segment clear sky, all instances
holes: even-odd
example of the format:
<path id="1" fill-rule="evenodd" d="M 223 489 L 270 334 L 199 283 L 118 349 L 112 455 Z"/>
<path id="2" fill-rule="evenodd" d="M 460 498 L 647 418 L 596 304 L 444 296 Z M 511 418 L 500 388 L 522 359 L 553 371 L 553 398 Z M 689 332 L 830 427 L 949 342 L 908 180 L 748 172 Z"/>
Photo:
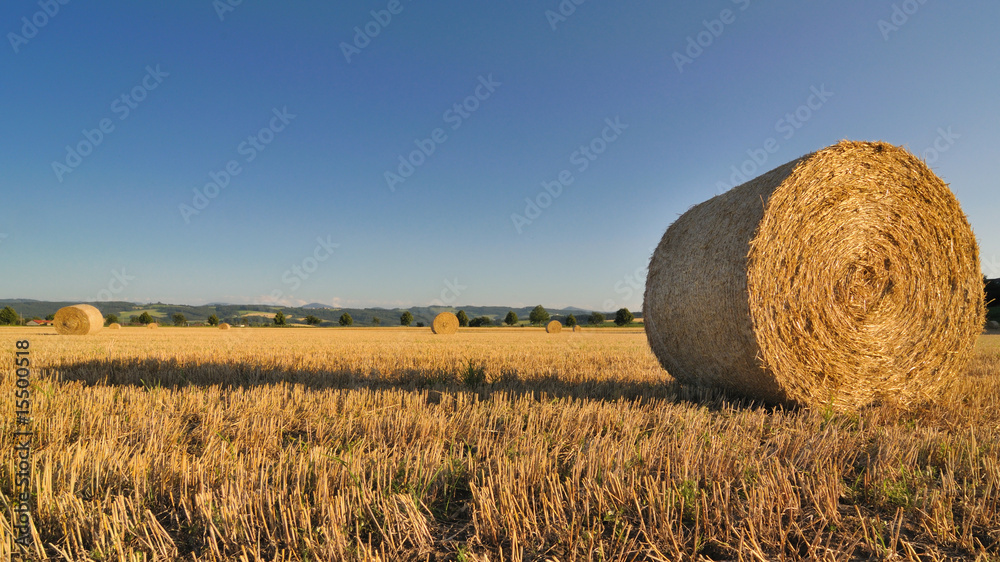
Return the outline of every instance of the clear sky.
<path id="1" fill-rule="evenodd" d="M 212 302 L 302 304 L 315 301 L 338 306 L 535 305 L 640 310 L 647 259 L 668 225 L 687 209 L 732 185 L 739 167 L 755 175 L 842 139 L 884 140 L 921 154 L 956 194 L 980 241 L 984 273 L 1000 277 L 1000 237 L 996 196 L 1000 174 L 1000 4 L 992 0 L 858 0 L 835 2 L 542 0 L 531 2 L 384 0 L 353 2 L 9 0 L 0 7 L 0 28 L 7 39 L 0 51 L 0 125 L 5 141 L 0 152 L 0 297 L 79 301 L 105 299 L 197 304 Z"/>

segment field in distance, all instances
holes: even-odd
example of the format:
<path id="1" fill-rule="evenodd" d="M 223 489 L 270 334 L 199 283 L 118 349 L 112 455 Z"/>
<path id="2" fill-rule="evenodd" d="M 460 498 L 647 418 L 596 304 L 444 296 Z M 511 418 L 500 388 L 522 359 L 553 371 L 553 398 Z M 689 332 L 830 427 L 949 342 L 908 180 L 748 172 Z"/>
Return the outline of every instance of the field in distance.
<path id="1" fill-rule="evenodd" d="M 887 403 L 853 414 L 763 408 L 707 391 L 679 388 L 650 353 L 641 327 L 547 334 L 540 328 L 463 329 L 453 336 L 434 336 L 429 329 L 140 329 L 104 330 L 92 337 L 64 337 L 47 328 L 0 328 L 0 362 L 13 366 L 16 340 L 29 339 L 33 381 L 35 558 L 83 560 L 170 559 L 199 560 L 739 560 L 806 559 L 999 560 L 1000 549 L 1000 335 L 983 335 L 967 373 L 935 402 L 908 411 Z M 0 387 L 0 535 L 10 536 L 14 465 L 14 379 L 12 367 L 3 369 Z M 12 557 L 10 540 L 0 541 L 0 560 Z"/>

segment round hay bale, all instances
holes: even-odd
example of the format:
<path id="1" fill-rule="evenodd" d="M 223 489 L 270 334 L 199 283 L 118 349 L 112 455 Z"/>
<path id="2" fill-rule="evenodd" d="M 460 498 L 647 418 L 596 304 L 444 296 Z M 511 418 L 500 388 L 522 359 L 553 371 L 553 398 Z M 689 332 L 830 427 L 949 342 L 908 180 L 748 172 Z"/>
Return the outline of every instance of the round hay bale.
<path id="1" fill-rule="evenodd" d="M 156 329 L 160 326 L 156 323 L 154 322 L 147 325 L 147 329 Z"/>
<path id="2" fill-rule="evenodd" d="M 663 367 L 682 383 L 719 387 L 766 402 L 855 408 L 890 395 L 905 405 L 927 398 L 958 374 L 969 359 L 985 318 L 977 240 L 950 189 L 920 160 L 902 148 L 883 143 L 843 141 L 779 167 L 690 209 L 668 228 L 650 261 L 643 306 L 644 325 L 649 344 Z"/>
<path id="3" fill-rule="evenodd" d="M 987 324 L 987 328 L 991 330 L 1000 330 L 1000 322 L 993 320 L 994 321 L 989 321 Z"/>
<path id="4" fill-rule="evenodd" d="M 545 329 L 547 333 L 559 333 L 562 329 L 562 325 L 559 321 L 553 320 L 547 324 Z"/>
<path id="5" fill-rule="evenodd" d="M 453 334 L 457 332 L 459 325 L 459 321 L 456 315 L 450 312 L 441 312 L 433 320 L 431 328 L 434 334 Z"/>
<path id="6" fill-rule="evenodd" d="M 583 328 L 579 325 L 575 325 L 572 327 L 572 331 L 575 332 L 582 332 L 583 330 Z"/>
<path id="7" fill-rule="evenodd" d="M 62 335 L 90 335 L 96 333 L 104 327 L 104 318 L 99 310 L 92 305 L 78 304 L 59 309 L 54 316 L 53 324 L 57 332 Z"/>
<path id="8" fill-rule="evenodd" d="M 121 325 L 118 323 L 113 323 L 109 325 L 108 328 L 113 330 L 117 330 L 121 329 Z"/>
<path id="9" fill-rule="evenodd" d="M 227 323 L 220 323 L 218 327 L 219 327 L 220 330 L 227 330 L 231 329 L 231 325 Z"/>

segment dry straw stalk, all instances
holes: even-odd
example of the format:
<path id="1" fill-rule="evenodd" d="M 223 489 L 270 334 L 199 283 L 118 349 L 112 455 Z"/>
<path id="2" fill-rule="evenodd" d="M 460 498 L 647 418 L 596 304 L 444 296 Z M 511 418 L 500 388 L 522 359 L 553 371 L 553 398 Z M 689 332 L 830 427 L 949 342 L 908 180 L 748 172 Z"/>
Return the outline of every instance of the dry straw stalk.
<path id="1" fill-rule="evenodd" d="M 84 304 L 78 304 L 59 309 L 55 314 L 53 323 L 57 332 L 62 335 L 88 335 L 95 334 L 103 328 L 104 319 L 100 311 L 95 306 Z"/>
<path id="2" fill-rule="evenodd" d="M 457 332 L 459 325 L 459 321 L 456 315 L 450 312 L 441 312 L 433 320 L 431 328 L 434 334 L 453 334 Z"/>
<path id="3" fill-rule="evenodd" d="M 668 228 L 650 261 L 643 308 L 646 333 L 651 347 L 665 369 L 683 383 L 722 387 L 767 402 L 854 408 L 890 395 L 905 404 L 931 397 L 959 373 L 970 358 L 985 317 L 977 242 L 960 206 L 946 184 L 909 151 L 885 143 L 844 141 L 786 164 L 690 209 Z"/>

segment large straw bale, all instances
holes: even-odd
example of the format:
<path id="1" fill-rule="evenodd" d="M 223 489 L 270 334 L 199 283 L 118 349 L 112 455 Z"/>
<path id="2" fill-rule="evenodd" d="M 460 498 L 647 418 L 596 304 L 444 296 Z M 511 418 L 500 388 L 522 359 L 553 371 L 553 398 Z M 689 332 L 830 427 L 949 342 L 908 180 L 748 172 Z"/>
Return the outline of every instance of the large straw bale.
<path id="1" fill-rule="evenodd" d="M 562 324 L 556 320 L 551 320 L 546 326 L 546 333 L 560 333 L 562 329 Z"/>
<path id="2" fill-rule="evenodd" d="M 721 387 L 764 402 L 854 408 L 891 395 L 905 405 L 930 397 L 965 367 L 984 322 L 983 292 L 976 238 L 951 190 L 921 161 L 904 149 L 880 142 L 841 142 L 779 167 L 690 209 L 668 228 L 650 261 L 643 308 L 644 324 L 650 346 L 664 368 L 682 383 Z"/>
<path id="3" fill-rule="evenodd" d="M 434 334 L 453 334 L 457 332 L 459 325 L 459 321 L 456 315 L 450 312 L 441 312 L 433 320 L 431 328 Z"/>
<path id="4" fill-rule="evenodd" d="M 55 314 L 53 324 L 58 333 L 64 335 L 88 335 L 95 334 L 103 328 L 104 318 L 100 311 L 94 306 L 85 304 L 78 304 L 59 309 Z"/>

